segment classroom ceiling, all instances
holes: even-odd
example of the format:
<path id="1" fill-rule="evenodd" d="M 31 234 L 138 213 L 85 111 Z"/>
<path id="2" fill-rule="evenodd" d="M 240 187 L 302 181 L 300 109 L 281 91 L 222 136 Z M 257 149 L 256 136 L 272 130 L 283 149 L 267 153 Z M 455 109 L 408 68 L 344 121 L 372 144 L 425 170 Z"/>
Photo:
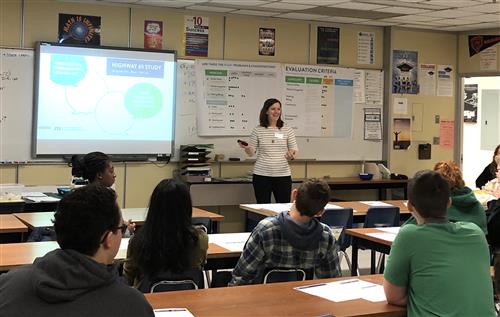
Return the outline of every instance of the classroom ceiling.
<path id="1" fill-rule="evenodd" d="M 395 26 L 446 31 L 465 31 L 496 28 L 500 28 L 500 3 L 496 0 L 95 0 L 96 2 L 117 3 L 131 5 L 144 5 L 201 11 L 216 12 L 227 14 L 234 14 L 292 19 L 336 23 L 346 23 L 377 26 Z"/>

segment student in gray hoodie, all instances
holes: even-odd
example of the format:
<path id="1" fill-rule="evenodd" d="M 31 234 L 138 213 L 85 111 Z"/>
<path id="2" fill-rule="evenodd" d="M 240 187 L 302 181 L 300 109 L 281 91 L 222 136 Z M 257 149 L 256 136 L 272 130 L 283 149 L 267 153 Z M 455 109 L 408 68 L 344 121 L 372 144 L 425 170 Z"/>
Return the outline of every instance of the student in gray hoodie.
<path id="1" fill-rule="evenodd" d="M 35 260 L 33 264 L 20 267 L 0 276 L 0 316 L 53 316 L 154 316 L 151 306 L 140 292 L 124 284 L 119 278 L 113 261 L 121 242 L 122 235 L 127 227 L 123 222 L 120 210 L 116 202 L 116 195 L 114 191 L 102 185 L 89 185 L 66 194 L 60 202 L 54 217 L 54 225 L 58 243 L 61 248 L 48 253 L 44 256 Z"/>
<path id="2" fill-rule="evenodd" d="M 229 286 L 262 283 L 265 270 L 273 268 L 291 268 L 312 269 L 316 278 L 326 278 L 340 276 L 341 272 L 339 266 L 338 255 L 335 245 L 335 239 L 329 227 L 314 217 L 323 214 L 324 206 L 329 202 L 330 192 L 329 186 L 325 182 L 317 180 L 307 180 L 299 188 L 292 191 L 292 205 L 289 211 L 263 220 L 255 227 L 246 244 L 234 271 Z"/>

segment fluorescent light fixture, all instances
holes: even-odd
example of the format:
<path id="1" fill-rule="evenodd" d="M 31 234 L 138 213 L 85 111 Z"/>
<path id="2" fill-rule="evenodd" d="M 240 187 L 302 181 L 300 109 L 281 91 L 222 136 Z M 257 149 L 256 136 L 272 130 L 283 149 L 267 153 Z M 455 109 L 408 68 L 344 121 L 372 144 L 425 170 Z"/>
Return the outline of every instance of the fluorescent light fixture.
<path id="1" fill-rule="evenodd" d="M 233 8 L 228 8 L 215 6 L 201 5 L 192 5 L 187 7 L 186 8 L 186 9 L 200 11 L 223 12 L 221 13 L 229 12 L 237 10 Z"/>
<path id="2" fill-rule="evenodd" d="M 386 12 L 394 13 L 409 14 L 417 14 L 422 13 L 431 12 L 431 10 L 423 9 L 419 9 L 404 7 L 388 7 L 380 9 L 376 9 L 373 11 Z"/>
<path id="3" fill-rule="evenodd" d="M 344 23 L 357 23 L 366 21 L 370 21 L 367 19 L 360 18 L 342 17 L 338 16 L 334 16 L 332 17 L 328 17 L 324 19 L 321 20 L 324 21 L 331 22 Z"/>
<path id="4" fill-rule="evenodd" d="M 290 3 L 278 2 L 274 2 L 272 3 L 271 3 L 259 6 L 260 7 L 265 8 L 269 8 L 285 10 L 293 10 L 291 11 L 299 10 L 303 10 L 313 8 L 317 6 L 312 5 L 294 4 Z"/>
<path id="5" fill-rule="evenodd" d="M 248 10 L 244 9 L 246 10 L 239 10 L 231 12 L 233 14 L 249 15 L 256 16 L 264 16 L 266 17 L 273 16 L 280 13 L 276 12 L 264 11 L 252 10 Z"/>
<path id="6" fill-rule="evenodd" d="M 277 15 L 274 17 L 283 18 L 295 19 L 308 20 L 314 20 L 327 18 L 327 16 L 311 14 L 307 14 L 295 12 L 289 12 L 291 13 L 286 13 L 278 15 Z"/>

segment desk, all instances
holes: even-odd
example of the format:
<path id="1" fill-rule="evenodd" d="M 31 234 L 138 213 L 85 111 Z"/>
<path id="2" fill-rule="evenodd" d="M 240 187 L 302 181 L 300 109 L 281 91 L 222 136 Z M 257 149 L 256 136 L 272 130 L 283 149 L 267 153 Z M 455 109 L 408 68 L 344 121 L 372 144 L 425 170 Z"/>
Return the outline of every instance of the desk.
<path id="1" fill-rule="evenodd" d="M 53 212 L 32 212 L 28 213 L 14 213 L 13 215 L 23 222 L 31 229 L 38 227 L 52 227 Z M 130 219 L 138 225 L 142 225 L 146 219 L 147 208 L 123 208 L 122 211 L 122 215 L 124 220 L 128 220 Z M 224 216 L 197 208 L 193 208 L 193 217 L 207 217 L 211 219 L 216 223 L 220 221 L 224 220 Z"/>
<path id="2" fill-rule="evenodd" d="M 43 242 L 33 242 L 0 244 L 0 271 L 9 270 L 21 265 L 31 264 L 38 257 L 42 257 L 47 253 L 60 247 L 56 241 L 45 241 Z M 217 269 L 234 268 L 234 267 L 240 256 L 242 249 L 232 250 L 227 249 L 215 243 L 209 243 L 207 258 L 206 270 Z M 238 239 L 242 239 L 241 234 L 209 234 L 209 241 L 214 240 L 221 241 L 225 240 L 231 243 L 234 236 Z M 126 257 L 126 253 L 128 246 L 129 238 L 123 238 L 118 252 L 114 260 L 124 260 Z"/>
<path id="3" fill-rule="evenodd" d="M 396 234 L 390 234 L 383 231 L 384 228 L 358 228 L 354 229 L 346 229 L 346 234 L 351 235 L 352 237 L 352 258 L 351 275 L 353 276 L 357 275 L 358 263 L 358 251 L 360 247 L 362 247 L 387 254 L 390 252 L 391 246 Z M 377 237 L 372 236 L 369 234 L 383 234 Z M 374 263 L 372 263 L 371 272 L 374 273 Z"/>
<path id="4" fill-rule="evenodd" d="M 216 179 L 211 182 L 188 182 L 194 206 L 213 206 L 236 205 L 243 203 L 255 203 L 255 198 L 251 180 L 238 179 L 235 181 L 220 179 Z M 400 180 L 384 179 L 365 181 L 361 180 L 357 177 L 341 177 L 337 178 L 332 178 L 324 179 L 328 184 L 332 190 L 353 190 L 376 189 L 378 190 L 379 201 L 387 198 L 386 189 L 402 188 L 404 192 L 404 198 L 407 199 L 407 186 L 408 180 Z M 293 179 L 292 188 L 297 188 L 304 179 Z"/>
<path id="5" fill-rule="evenodd" d="M 24 233 L 28 231 L 28 227 L 17 218 L 10 214 L 0 214 L 0 243 L 13 242 L 18 242 L 22 241 Z"/>
<path id="6" fill-rule="evenodd" d="M 353 215 L 355 222 L 363 222 L 365 217 L 368 210 L 372 206 L 362 201 L 347 201 L 345 202 L 332 202 L 328 203 L 344 208 L 352 208 L 354 212 Z M 265 207 L 258 207 L 258 204 L 240 204 L 239 207 L 244 210 L 261 215 L 266 216 L 272 216 L 278 214 L 278 211 L 276 210 L 265 209 Z M 383 202 L 400 208 L 400 214 L 402 219 L 409 218 L 411 215 L 410 211 L 409 211 L 405 200 L 386 200 L 381 202 Z M 289 210 L 287 208 L 283 208 L 283 211 Z M 275 204 L 277 206 L 281 204 Z M 328 204 L 327 206 L 324 208 L 328 208 Z M 263 204 L 264 206 L 268 204 Z"/>
<path id="7" fill-rule="evenodd" d="M 406 308 L 390 305 L 386 301 L 380 302 L 370 302 L 362 299 L 340 302 L 334 302 L 292 289 L 297 286 L 313 284 L 320 282 L 330 282 L 346 278 L 337 278 L 335 279 L 323 279 L 319 280 L 255 285 L 182 291 L 165 293 L 145 294 L 147 300 L 154 308 L 185 307 L 196 317 L 229 316 L 322 316 L 330 315 L 339 316 L 406 316 Z M 382 284 L 383 277 L 379 275 L 357 277 L 360 279 L 375 283 Z"/>

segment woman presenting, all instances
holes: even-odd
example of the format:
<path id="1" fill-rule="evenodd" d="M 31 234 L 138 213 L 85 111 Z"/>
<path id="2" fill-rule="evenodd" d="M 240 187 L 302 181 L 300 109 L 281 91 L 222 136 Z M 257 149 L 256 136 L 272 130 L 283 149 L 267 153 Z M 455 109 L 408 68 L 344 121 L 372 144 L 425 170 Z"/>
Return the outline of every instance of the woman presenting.
<path id="1" fill-rule="evenodd" d="M 265 101 L 259 116 L 260 125 L 253 129 L 250 139 L 249 144 L 243 141 L 238 141 L 240 145 L 250 157 L 257 153 L 257 157 L 253 172 L 253 185 L 257 203 L 271 203 L 271 193 L 273 193 L 277 203 L 286 203 L 290 202 L 291 187 L 292 184 L 291 171 L 287 160 L 294 160 L 298 153 L 298 149 L 294 133 L 291 127 L 285 126 L 281 118 L 281 102 L 273 98 Z"/>
<path id="2" fill-rule="evenodd" d="M 475 182 L 477 188 L 481 188 L 485 185 L 491 180 L 495 179 L 496 178 L 497 166 L 500 161 L 500 145 L 497 145 L 494 152 L 492 162 L 489 163 L 478 177 Z"/>

